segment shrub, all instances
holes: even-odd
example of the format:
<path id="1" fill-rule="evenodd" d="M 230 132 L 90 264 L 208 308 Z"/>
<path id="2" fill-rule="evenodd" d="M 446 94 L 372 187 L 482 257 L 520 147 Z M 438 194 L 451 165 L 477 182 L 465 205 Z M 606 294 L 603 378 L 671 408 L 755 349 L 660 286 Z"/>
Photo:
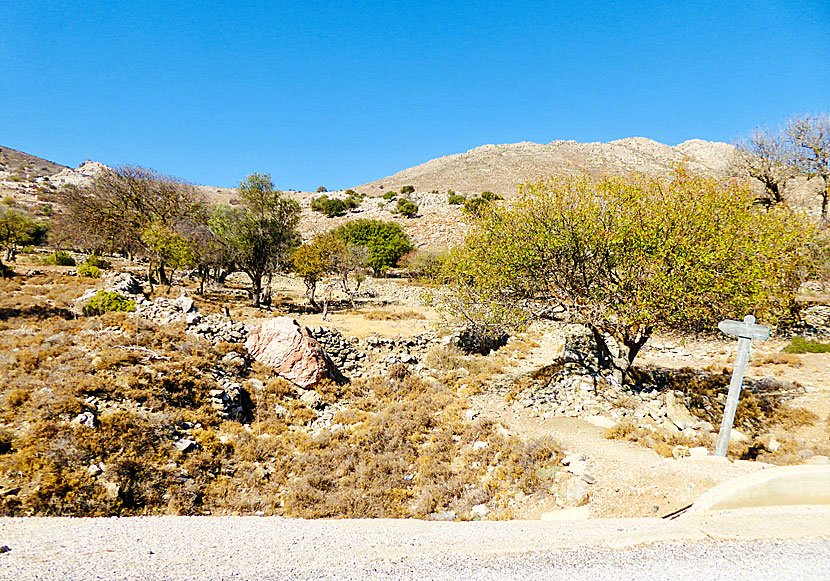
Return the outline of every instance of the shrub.
<path id="1" fill-rule="evenodd" d="M 101 269 L 107 269 L 111 268 L 111 263 L 105 259 L 96 254 L 92 254 L 85 260 L 85 264 L 94 267 Z"/>
<path id="2" fill-rule="evenodd" d="M 397 198 L 398 194 L 398 193 L 394 191 L 390 191 L 383 194 L 382 198 L 388 201 L 391 201 Z"/>
<path id="3" fill-rule="evenodd" d="M 412 218 L 417 216 L 418 211 L 419 207 L 416 203 L 410 200 L 401 198 L 397 202 L 396 213 L 404 216 L 408 218 Z"/>
<path id="4" fill-rule="evenodd" d="M 453 193 L 448 195 L 448 203 L 451 205 L 461 205 L 465 203 L 467 199 L 466 196 L 458 194 Z"/>
<path id="5" fill-rule="evenodd" d="M 42 260 L 45 265 L 69 266 L 75 266 L 76 262 L 67 252 L 63 251 L 59 251 L 54 254 Z"/>
<path id="6" fill-rule="evenodd" d="M 792 338 L 791 344 L 783 349 L 784 353 L 798 354 L 809 353 L 830 353 L 830 344 L 821 343 L 816 341 L 809 340 L 801 336 Z"/>
<path id="7" fill-rule="evenodd" d="M 411 194 L 415 193 L 415 189 L 414 186 L 410 185 L 406 185 L 401 188 L 400 193 L 403 195 Z"/>
<path id="8" fill-rule="evenodd" d="M 325 186 L 321 186 L 317 188 L 317 192 L 320 193 L 326 192 L 328 191 L 326 187 Z"/>
<path id="9" fill-rule="evenodd" d="M 488 201 L 494 201 L 503 199 L 502 197 L 495 194 L 491 191 L 483 191 L 480 197 L 485 200 Z"/>
<path id="10" fill-rule="evenodd" d="M 83 277 L 94 278 L 99 278 L 101 273 L 100 269 L 96 266 L 93 266 L 87 263 L 81 265 L 78 269 L 78 275 Z"/>
<path id="11" fill-rule="evenodd" d="M 624 376 L 630 364 L 657 328 L 696 332 L 712 329 L 718 320 L 754 312 L 769 325 L 777 323 L 793 312 L 795 296 L 808 265 L 807 251 L 815 229 L 795 213 L 777 208 L 762 212 L 753 206 L 753 194 L 746 187 L 693 176 L 680 167 L 669 179 L 641 176 L 595 180 L 585 177 L 525 185 L 514 203 L 495 207 L 476 220 L 464 246 L 446 261 L 448 280 L 456 292 L 447 294 L 450 307 L 484 323 L 522 326 L 534 312 L 566 304 L 572 320 L 589 326 L 608 364 Z M 608 334 L 616 340 L 619 352 L 612 354 L 605 339 Z"/>
<path id="12" fill-rule="evenodd" d="M 5 196 L 0 201 L 3 205 L 11 207 L 16 206 L 16 202 L 15 199 L 10 196 Z"/>
<path id="13" fill-rule="evenodd" d="M 83 313 L 88 316 L 101 315 L 108 312 L 118 311 L 123 312 L 135 312 L 135 302 L 125 297 L 119 293 L 100 290 L 87 304 L 83 309 Z"/>
<path id="14" fill-rule="evenodd" d="M 326 195 L 324 195 L 312 200 L 311 206 L 312 210 L 322 213 L 328 217 L 342 216 L 349 210 L 356 208 L 359 204 L 359 199 L 351 195 L 344 200 L 334 198 L 330 198 Z"/>

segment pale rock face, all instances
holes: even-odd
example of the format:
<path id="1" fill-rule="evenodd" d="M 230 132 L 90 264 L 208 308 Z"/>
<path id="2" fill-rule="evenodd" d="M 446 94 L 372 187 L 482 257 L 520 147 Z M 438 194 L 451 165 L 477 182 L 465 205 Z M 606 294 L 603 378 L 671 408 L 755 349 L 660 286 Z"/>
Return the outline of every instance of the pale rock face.
<path id="1" fill-rule="evenodd" d="M 333 364 L 319 343 L 311 335 L 306 327 L 302 327 L 290 317 L 276 317 L 256 324 L 251 327 L 245 346 L 249 353 L 259 362 L 270 367 L 280 376 L 303 388 L 312 387 L 324 379 L 333 377 Z"/>

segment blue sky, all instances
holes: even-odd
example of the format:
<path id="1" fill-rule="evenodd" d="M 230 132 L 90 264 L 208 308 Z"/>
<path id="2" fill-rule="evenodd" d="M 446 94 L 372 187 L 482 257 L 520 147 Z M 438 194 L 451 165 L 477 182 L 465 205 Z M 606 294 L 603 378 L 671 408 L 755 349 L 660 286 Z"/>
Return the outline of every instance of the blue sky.
<path id="1" fill-rule="evenodd" d="M 488 143 L 555 140 L 604 141 L 640 135 L 673 145 L 691 138 L 731 141 L 758 125 L 776 125 L 794 113 L 830 111 L 830 2 L 808 2 L 589 2 L 239 2 L 3 0 L 0 11 L 0 144 L 74 167 L 88 158 L 112 165 L 138 164 L 200 184 L 232 187 L 249 172 L 268 172 L 281 189 L 344 188 L 371 181 L 436 157 L 461 152 Z"/>

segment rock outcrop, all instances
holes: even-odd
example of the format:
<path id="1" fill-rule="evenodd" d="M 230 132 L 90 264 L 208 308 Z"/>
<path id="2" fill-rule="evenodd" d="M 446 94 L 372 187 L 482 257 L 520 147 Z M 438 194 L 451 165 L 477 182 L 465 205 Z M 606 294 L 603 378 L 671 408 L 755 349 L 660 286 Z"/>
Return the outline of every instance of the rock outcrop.
<path id="1" fill-rule="evenodd" d="M 245 346 L 252 357 L 271 368 L 283 378 L 303 388 L 311 387 L 323 380 L 335 377 L 335 367 L 318 341 L 314 338 L 306 327 L 302 327 L 291 317 L 277 317 L 272 319 L 268 319 L 251 326 Z"/>

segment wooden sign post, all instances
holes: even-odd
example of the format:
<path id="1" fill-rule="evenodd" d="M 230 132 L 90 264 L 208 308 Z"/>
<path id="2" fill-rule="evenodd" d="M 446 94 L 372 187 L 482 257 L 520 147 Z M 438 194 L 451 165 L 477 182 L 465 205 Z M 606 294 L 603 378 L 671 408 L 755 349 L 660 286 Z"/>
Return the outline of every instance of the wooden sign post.
<path id="1" fill-rule="evenodd" d="M 746 368 L 748 363 L 751 340 L 764 340 L 769 339 L 770 327 L 755 324 L 755 316 L 747 315 L 743 321 L 725 320 L 718 324 L 718 329 L 728 335 L 737 336 L 739 339 L 736 358 L 716 447 L 716 456 L 726 456 L 739 397 Z"/>

